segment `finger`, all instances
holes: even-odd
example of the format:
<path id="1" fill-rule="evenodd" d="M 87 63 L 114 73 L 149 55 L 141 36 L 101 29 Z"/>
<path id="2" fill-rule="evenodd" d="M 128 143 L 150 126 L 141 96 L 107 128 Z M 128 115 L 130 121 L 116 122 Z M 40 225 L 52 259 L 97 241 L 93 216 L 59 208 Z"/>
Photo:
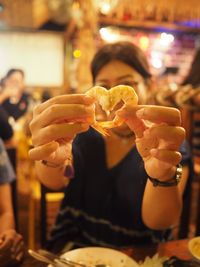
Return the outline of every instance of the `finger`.
<path id="1" fill-rule="evenodd" d="M 41 160 L 54 161 L 56 157 L 57 161 L 57 163 L 63 163 L 67 158 L 68 160 L 70 153 L 71 155 L 71 141 L 66 142 L 62 142 L 65 140 L 61 140 L 59 144 L 56 142 L 54 142 L 58 144 L 58 146 L 56 149 L 56 150 L 49 151 L 45 153 L 44 152 L 43 146 L 45 147 L 46 145 L 39 146 L 34 148 L 32 152 L 31 150 L 31 159 L 34 160 L 39 161 Z M 39 151 L 42 150 L 41 152 Z"/>
<path id="2" fill-rule="evenodd" d="M 66 94 L 68 95 L 63 95 L 54 97 L 41 104 L 34 108 L 33 113 L 33 115 L 39 114 L 46 109 L 51 106 L 55 104 L 78 104 L 89 105 L 93 103 L 94 101 L 94 99 L 93 98 L 88 96 L 84 94 Z"/>
<path id="3" fill-rule="evenodd" d="M 24 256 L 24 251 L 21 251 L 17 254 L 16 259 L 19 263 L 20 262 Z"/>
<path id="4" fill-rule="evenodd" d="M 148 176 L 152 177 L 153 178 L 159 179 L 162 177 L 172 177 L 174 174 L 175 169 L 175 165 L 173 164 L 171 164 L 165 161 L 158 160 L 157 158 L 153 157 L 148 157 L 144 162 L 145 168 L 147 171 Z M 154 166 L 153 168 L 151 167 Z"/>
<path id="5" fill-rule="evenodd" d="M 36 147 L 31 149 L 30 151 L 29 149 L 29 155 L 30 159 L 35 160 L 41 160 L 47 158 L 48 156 L 56 151 L 59 145 L 57 142 L 53 141 L 52 142 L 39 146 Z"/>
<path id="6" fill-rule="evenodd" d="M 17 253 L 15 252 L 19 249 L 18 248 L 22 247 L 23 243 L 23 239 L 21 235 L 17 234 L 16 235 L 14 239 L 12 245 L 11 250 L 13 253 Z"/>
<path id="7" fill-rule="evenodd" d="M 173 151 L 161 149 L 152 149 L 150 152 L 152 156 L 156 158 L 161 161 L 165 162 L 172 165 L 176 165 L 180 162 L 182 158 L 181 153 L 177 151 Z"/>
<path id="8" fill-rule="evenodd" d="M 116 115 L 124 119 L 126 123 L 133 132 L 135 133 L 136 137 L 138 137 L 139 138 L 143 136 L 143 133 L 147 127 L 146 126 L 143 120 L 137 117 L 136 114 L 137 108 L 133 108 L 133 106 L 127 105 L 127 106 L 121 109 L 116 112 Z"/>
<path id="9" fill-rule="evenodd" d="M 56 104 L 49 107 L 41 113 L 37 115 L 36 119 L 33 119 L 31 123 L 30 124 L 30 128 L 32 132 L 36 129 L 41 128 L 50 124 L 53 122 L 74 122 L 72 121 L 80 122 L 84 122 L 91 121 L 91 123 L 94 119 L 94 106 L 89 106 L 87 107 L 83 105 L 78 105 L 70 104 L 64 105 Z"/>
<path id="10" fill-rule="evenodd" d="M 180 127 L 171 126 L 165 125 L 161 125 L 159 126 L 155 126 L 145 130 L 144 135 L 145 138 L 151 138 L 156 139 L 161 141 L 165 140 L 164 144 L 170 148 L 170 147 L 175 149 L 179 147 L 183 141 L 185 137 L 185 132 L 184 128 Z M 163 146 L 162 148 L 164 148 Z"/>
<path id="11" fill-rule="evenodd" d="M 62 124 L 53 124 L 41 129 L 35 137 L 33 135 L 32 141 L 34 146 L 39 146 L 44 144 L 49 143 L 56 140 L 62 139 L 66 140 L 70 140 L 74 139 L 75 135 L 78 133 L 88 130 L 89 126 L 88 124 L 75 123 L 73 124 L 64 123 Z"/>
<path id="12" fill-rule="evenodd" d="M 134 132 L 136 137 L 139 138 L 143 136 L 143 133 L 147 128 L 143 121 L 139 119 L 135 118 L 136 119 L 133 119 L 125 121 L 129 128 Z"/>
<path id="13" fill-rule="evenodd" d="M 141 156 L 144 158 L 148 157 L 150 153 L 150 150 L 154 148 L 158 148 L 159 142 L 160 141 L 156 138 L 136 138 L 135 141 L 137 148 Z"/>
<path id="14" fill-rule="evenodd" d="M 179 126 L 181 125 L 181 117 L 180 112 L 178 109 L 169 107 L 157 106 L 151 106 L 145 105 L 147 106 L 137 106 L 135 107 L 139 110 L 136 113 L 137 117 L 144 120 L 148 120 L 155 123 L 166 123 L 170 125 Z"/>
<path id="15" fill-rule="evenodd" d="M 16 260 L 19 256 L 20 258 L 20 255 L 23 255 L 24 251 L 24 244 L 23 240 L 19 240 L 12 248 L 11 250 L 13 254 L 13 256 Z"/>

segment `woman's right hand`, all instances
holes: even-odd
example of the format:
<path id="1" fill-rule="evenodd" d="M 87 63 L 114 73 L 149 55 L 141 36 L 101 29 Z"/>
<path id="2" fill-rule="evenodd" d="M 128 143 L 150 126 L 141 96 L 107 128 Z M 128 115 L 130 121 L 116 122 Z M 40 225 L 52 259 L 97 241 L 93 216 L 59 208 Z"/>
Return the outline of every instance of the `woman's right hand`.
<path id="1" fill-rule="evenodd" d="M 13 229 L 9 229 L 0 234 L 0 266 L 4 267 L 13 266 L 18 266 L 19 262 L 23 259 L 25 251 L 24 242 L 22 236 L 19 234 Z"/>
<path id="2" fill-rule="evenodd" d="M 30 124 L 30 131 L 31 129 L 33 148 L 29 151 L 29 155 L 32 160 L 45 160 L 59 164 L 63 163 L 68 158 L 69 154 L 69 149 L 71 153 L 71 143 L 75 136 L 79 133 L 87 130 L 94 119 L 94 106 L 93 104 L 94 100 L 90 97 L 83 94 L 70 94 L 68 95 L 56 96 L 34 108 L 33 114 L 33 118 Z"/>

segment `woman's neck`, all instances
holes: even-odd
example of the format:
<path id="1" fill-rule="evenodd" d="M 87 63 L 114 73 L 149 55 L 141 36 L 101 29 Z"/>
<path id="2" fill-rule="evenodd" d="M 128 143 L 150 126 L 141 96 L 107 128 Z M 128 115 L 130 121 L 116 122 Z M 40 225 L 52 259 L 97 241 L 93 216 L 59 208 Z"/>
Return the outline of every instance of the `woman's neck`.
<path id="1" fill-rule="evenodd" d="M 129 152 L 135 145 L 135 138 L 134 134 L 127 135 L 126 137 L 124 136 L 122 137 L 117 134 L 112 132 L 109 136 L 105 138 L 106 150 L 106 156 L 107 164 L 108 168 L 111 168 L 118 164 Z"/>

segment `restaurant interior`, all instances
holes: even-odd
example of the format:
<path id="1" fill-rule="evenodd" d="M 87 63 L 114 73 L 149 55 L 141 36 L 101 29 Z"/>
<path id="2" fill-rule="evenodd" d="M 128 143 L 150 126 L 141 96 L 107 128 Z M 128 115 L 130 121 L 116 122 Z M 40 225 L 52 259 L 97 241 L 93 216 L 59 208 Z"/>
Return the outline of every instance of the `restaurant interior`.
<path id="1" fill-rule="evenodd" d="M 187 239 L 200 235 L 200 155 L 195 154 L 194 123 L 200 119 L 200 107 L 196 99 L 200 93 L 200 85 L 183 84 L 184 79 L 190 70 L 194 57 L 200 46 L 200 0 L 170 0 L 166 1 L 160 0 L 15 0 L 0 0 L 0 76 L 1 82 L 0 95 L 3 91 L 3 80 L 9 70 L 15 68 L 24 71 L 24 90 L 30 98 L 26 112 L 16 120 L 14 115 L 9 115 L 9 121 L 14 133 L 11 142 L 5 142 L 5 146 L 15 171 L 17 179 L 12 186 L 12 195 L 17 229 L 22 234 L 26 247 L 33 249 L 39 249 L 44 245 L 57 214 L 63 195 L 62 190 L 55 191 L 48 189 L 38 181 L 34 161 L 30 159 L 29 154 L 32 143 L 29 125 L 34 107 L 52 97 L 65 94 L 85 93 L 92 85 L 92 77 L 90 71 L 90 63 L 95 53 L 102 45 L 119 41 L 128 41 L 140 47 L 146 56 L 148 61 L 154 85 L 150 98 L 158 105 L 178 108 L 182 115 L 182 125 L 186 131 L 186 138 L 191 148 L 194 166 L 193 180 L 187 197 L 184 203 L 181 217 L 173 235 L 174 240 Z M 15 104 L 14 98 L 9 100 Z"/>

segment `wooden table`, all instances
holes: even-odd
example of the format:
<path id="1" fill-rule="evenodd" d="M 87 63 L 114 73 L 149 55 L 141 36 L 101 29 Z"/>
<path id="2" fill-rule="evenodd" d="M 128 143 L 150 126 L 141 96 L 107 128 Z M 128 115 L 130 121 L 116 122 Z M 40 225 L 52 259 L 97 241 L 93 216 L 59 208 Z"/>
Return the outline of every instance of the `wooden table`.
<path id="1" fill-rule="evenodd" d="M 152 256 L 156 253 L 158 252 L 160 256 L 165 256 L 169 257 L 172 256 L 176 256 L 182 259 L 191 259 L 191 256 L 188 250 L 187 243 L 188 245 L 188 240 L 181 240 L 177 241 L 172 241 L 160 244 L 158 247 L 154 246 L 150 246 L 146 247 L 144 246 L 131 248 L 130 250 L 124 251 L 135 260 L 137 261 L 142 260 L 147 256 Z M 23 267 L 46 267 L 47 265 L 43 263 L 37 261 L 27 254 L 25 257 L 24 261 L 18 266 Z"/>

